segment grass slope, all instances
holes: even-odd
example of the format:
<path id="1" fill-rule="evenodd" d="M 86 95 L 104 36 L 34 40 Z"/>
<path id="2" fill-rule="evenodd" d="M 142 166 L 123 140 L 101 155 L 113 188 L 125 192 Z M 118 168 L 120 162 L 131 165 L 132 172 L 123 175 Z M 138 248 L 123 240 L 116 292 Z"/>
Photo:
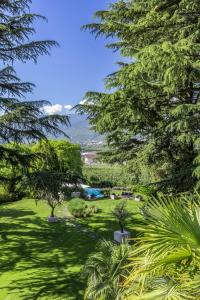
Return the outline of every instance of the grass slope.
<path id="1" fill-rule="evenodd" d="M 25 200 L 0 207 L 0 300 L 29 300 L 33 299 L 50 300 L 75 300 L 83 299 L 83 291 L 85 287 L 85 283 L 81 275 L 81 269 L 85 262 L 89 254 L 95 251 L 97 240 L 93 240 L 87 233 L 78 232 L 78 230 L 65 222 L 61 222 L 56 224 L 50 224 L 45 220 L 49 213 L 49 209 L 46 204 L 41 202 L 36 207 L 35 200 Z M 100 237 L 112 238 L 113 230 L 118 227 L 110 214 L 111 209 L 116 205 L 117 201 L 105 200 L 91 203 L 97 205 L 102 209 L 102 213 L 94 216 L 89 219 L 80 221 L 83 226 L 98 233 Z M 135 213 L 138 209 L 137 204 L 133 202 L 129 202 L 129 209 Z M 66 202 L 63 207 L 58 208 L 57 215 L 64 216 L 66 209 Z M 133 226 L 130 222 L 129 229 Z"/>

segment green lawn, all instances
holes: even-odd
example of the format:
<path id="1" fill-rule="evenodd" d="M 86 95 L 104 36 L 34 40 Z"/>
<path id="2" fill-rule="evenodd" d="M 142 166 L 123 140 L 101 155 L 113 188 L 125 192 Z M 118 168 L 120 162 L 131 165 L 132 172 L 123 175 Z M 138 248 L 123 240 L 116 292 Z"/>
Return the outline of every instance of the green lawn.
<path id="1" fill-rule="evenodd" d="M 41 202 L 36 206 L 35 201 L 26 199 L 19 202 L 0 206 L 0 270 L 1 274 L 0 279 L 0 300 L 38 299 L 47 300 L 60 300 L 83 299 L 83 292 L 85 285 L 83 278 L 81 276 L 81 269 L 90 253 L 94 252 L 98 239 L 104 238 L 112 238 L 114 230 L 119 228 L 110 214 L 111 209 L 115 206 L 118 201 L 106 200 L 92 201 L 92 204 L 96 204 L 103 211 L 90 218 L 80 221 L 82 228 L 87 229 L 86 232 L 81 232 L 71 225 L 63 221 L 56 224 L 50 224 L 45 220 L 49 213 L 49 209 L 45 203 Z M 134 212 L 138 212 L 138 205 L 133 201 L 128 201 L 129 209 Z M 66 202 L 63 207 L 59 207 L 56 214 L 62 217 L 66 215 Z M 133 232 L 134 228 L 134 220 L 126 226 Z M 95 232 L 95 237 L 91 233 Z"/>

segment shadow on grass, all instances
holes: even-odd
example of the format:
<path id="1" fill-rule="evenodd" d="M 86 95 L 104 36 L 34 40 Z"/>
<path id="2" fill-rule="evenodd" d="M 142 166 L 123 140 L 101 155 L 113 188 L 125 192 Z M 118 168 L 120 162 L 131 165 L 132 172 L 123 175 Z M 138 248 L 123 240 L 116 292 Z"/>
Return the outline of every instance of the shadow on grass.
<path id="1" fill-rule="evenodd" d="M 99 237 L 99 238 L 113 240 L 114 235 L 114 231 L 119 230 L 120 228 L 118 223 L 114 218 L 111 213 L 105 213 L 103 214 L 96 214 L 89 218 L 85 219 L 79 219 L 79 222 L 85 226 L 86 226 L 95 232 Z M 131 239 L 132 237 L 133 239 L 137 236 L 137 232 L 134 229 L 134 225 L 141 223 L 137 216 L 132 215 L 134 216 L 128 220 L 126 226 L 125 225 L 126 230 L 130 231 L 131 235 Z"/>
<path id="2" fill-rule="evenodd" d="M 51 300 L 62 299 L 83 299 L 82 291 L 84 290 L 85 284 L 81 276 L 80 270 L 88 256 L 95 249 L 96 243 L 82 233 L 76 231 L 76 229 L 65 223 L 50 224 L 44 219 L 39 217 L 31 211 L 25 210 L 15 210 L 11 209 L 5 209 L 0 212 L 0 218 L 4 218 L 0 223 L 1 240 L 0 243 L 0 268 L 1 276 L 9 272 L 9 281 L 1 282 L 1 288 L 6 289 L 8 297 L 14 297 L 8 299 L 14 299 L 16 295 L 25 300 L 40 299 L 44 297 Z M 7 217 L 6 223 L 4 217 Z"/>

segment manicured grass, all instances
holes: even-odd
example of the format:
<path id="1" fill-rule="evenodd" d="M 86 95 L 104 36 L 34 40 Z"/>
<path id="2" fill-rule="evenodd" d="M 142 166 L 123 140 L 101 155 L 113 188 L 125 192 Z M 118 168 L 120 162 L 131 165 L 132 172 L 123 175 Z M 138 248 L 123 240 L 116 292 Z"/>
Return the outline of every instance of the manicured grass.
<path id="1" fill-rule="evenodd" d="M 52 300 L 75 300 L 83 299 L 83 291 L 85 287 L 85 282 L 81 275 L 81 270 L 89 254 L 95 251 L 95 247 L 100 237 L 112 238 L 114 230 L 119 228 L 110 213 L 112 209 L 118 201 L 106 200 L 93 201 L 91 202 L 103 210 L 89 219 L 79 220 L 83 227 L 91 230 L 98 234 L 98 238 L 94 239 L 87 233 L 80 232 L 74 227 L 64 221 L 56 224 L 49 224 L 46 220 L 49 213 L 49 208 L 45 203 L 41 202 L 36 205 L 34 200 L 25 200 L 11 204 L 0 206 L 0 291 L 0 300 L 19 300 L 24 299 L 29 300 L 33 299 Z M 62 217 L 66 215 L 66 209 L 67 203 L 57 209 L 57 215 Z M 129 201 L 129 209 L 134 212 L 137 212 L 139 206 L 133 201 Z M 134 221 L 129 223 L 129 229 L 134 229 Z"/>
<path id="2" fill-rule="evenodd" d="M 112 215 L 112 211 L 116 205 L 125 200 L 115 200 L 105 199 L 107 200 L 89 201 L 89 204 L 94 205 L 103 210 L 100 214 L 96 214 L 89 218 L 79 220 L 82 224 L 86 225 L 97 233 L 99 233 L 101 237 L 108 239 L 113 239 L 113 233 L 114 231 L 119 229 L 118 223 L 116 221 Z M 133 200 L 129 200 L 128 202 L 127 200 L 127 206 L 128 210 L 132 213 L 132 217 L 128 220 L 126 227 L 126 228 L 132 232 L 132 236 L 134 236 L 134 223 L 138 220 L 139 206 L 140 204 L 138 203 Z"/>

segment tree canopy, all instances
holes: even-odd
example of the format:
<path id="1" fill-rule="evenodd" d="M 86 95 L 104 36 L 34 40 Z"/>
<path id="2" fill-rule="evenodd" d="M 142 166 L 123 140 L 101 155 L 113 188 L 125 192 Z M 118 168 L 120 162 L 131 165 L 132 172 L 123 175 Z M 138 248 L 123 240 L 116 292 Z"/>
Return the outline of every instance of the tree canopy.
<path id="1" fill-rule="evenodd" d="M 199 102 L 200 90 L 199 51 L 200 29 L 199 20 L 200 2 L 196 0 L 177 0 L 173 1 L 157 0 L 151 0 L 147 1 L 135 0 L 124 1 L 120 0 L 110 6 L 108 10 L 95 12 L 98 22 L 84 26 L 97 36 L 103 35 L 113 40 L 107 45 L 110 49 L 119 50 L 125 60 L 118 63 L 119 69 L 114 73 L 109 75 L 106 80 L 107 92 L 87 92 L 84 103 L 77 108 L 80 113 L 87 113 L 90 122 L 98 132 L 107 135 L 107 140 L 111 148 L 110 155 L 112 160 L 132 162 L 134 164 L 143 156 L 146 166 L 154 166 L 156 174 L 154 180 L 162 182 L 162 186 L 173 188 L 179 191 L 186 190 L 199 186 L 200 170 L 199 166 L 200 158 L 199 153 L 200 107 Z"/>
<path id="2" fill-rule="evenodd" d="M 44 182 L 48 183 L 46 189 L 47 190 L 53 189 L 59 192 L 59 189 L 62 184 L 68 184 L 77 183 L 82 177 L 82 163 L 80 145 L 73 144 L 66 140 L 50 140 L 46 141 L 44 140 L 37 143 L 34 143 L 30 145 L 26 144 L 18 144 L 14 143 L 6 144 L 6 148 L 10 153 L 17 153 L 18 161 L 5 159 L 0 160 L 0 181 L 3 182 L 5 189 L 10 193 L 19 193 L 23 195 L 26 192 L 34 192 L 39 185 L 40 191 L 44 186 Z"/>
<path id="3" fill-rule="evenodd" d="M 22 82 L 15 72 L 14 66 L 16 60 L 23 62 L 30 60 L 37 62 L 37 58 L 41 55 L 50 54 L 51 48 L 59 45 L 54 41 L 49 40 L 39 41 L 33 39 L 33 35 L 35 34 L 34 21 L 39 18 L 45 20 L 45 18 L 39 15 L 30 12 L 30 5 L 32 1 L 28 0 L 4 0 L 0 2 L 0 142 L 5 143 L 13 141 L 18 143 L 20 142 L 37 140 L 41 139 L 45 139 L 48 134 L 57 134 L 63 133 L 59 128 L 60 124 L 65 125 L 69 125 L 69 120 L 67 116 L 56 115 L 46 116 L 43 110 L 43 105 L 49 105 L 50 103 L 44 100 L 34 101 L 28 101 L 27 94 L 33 92 L 34 84 L 27 82 Z M 1 158 L 9 159 L 9 150 L 1 144 L 0 149 Z M 11 153 L 11 157 L 14 153 L 14 152 Z"/>
<path id="4" fill-rule="evenodd" d="M 59 171 L 63 173 L 69 172 L 76 174 L 80 178 L 82 175 L 82 167 L 81 150 L 79 145 L 73 144 L 66 140 L 49 140 L 48 142 L 44 141 L 34 144 L 30 148 L 33 154 L 37 154 L 41 153 L 42 156 L 39 155 L 35 163 L 35 167 L 39 170 L 48 171 Z"/>

